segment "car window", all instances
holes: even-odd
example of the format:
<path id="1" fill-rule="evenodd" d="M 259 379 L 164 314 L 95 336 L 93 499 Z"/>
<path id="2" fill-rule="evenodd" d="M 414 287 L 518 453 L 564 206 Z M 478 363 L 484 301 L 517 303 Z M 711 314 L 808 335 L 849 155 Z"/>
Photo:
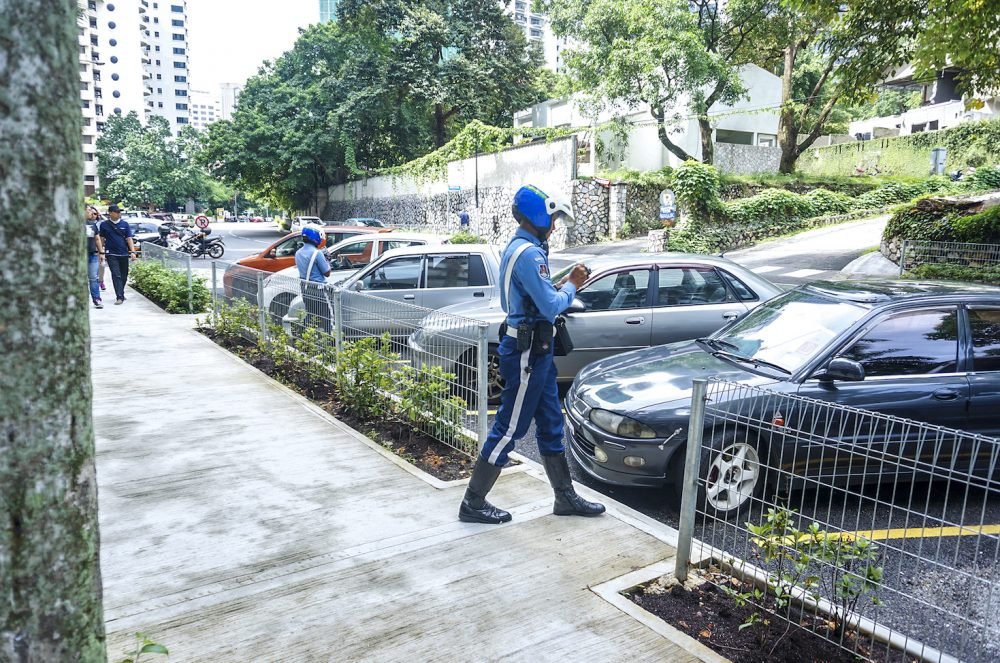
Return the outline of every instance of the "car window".
<path id="1" fill-rule="evenodd" d="M 658 280 L 657 306 L 677 306 L 722 303 L 728 301 L 728 293 L 720 275 L 714 269 L 694 267 L 671 267 L 659 269 Z"/>
<path id="2" fill-rule="evenodd" d="M 989 308 L 969 307 L 969 317 L 972 334 L 973 352 L 973 371 L 1000 371 L 1000 308 Z"/>
<path id="3" fill-rule="evenodd" d="M 394 240 L 390 241 L 381 241 L 381 248 L 380 252 L 383 253 L 394 249 L 403 248 L 411 246 L 423 245 L 426 243 L 422 240 Z"/>
<path id="4" fill-rule="evenodd" d="M 901 312 L 885 318 L 840 356 L 859 362 L 865 368 L 866 376 L 918 375 L 956 372 L 957 366 L 958 331 L 956 309 L 950 307 Z"/>
<path id="5" fill-rule="evenodd" d="M 330 253 L 328 257 L 334 258 L 343 254 L 348 254 L 352 255 L 357 254 L 363 254 L 373 242 L 370 241 L 361 241 L 357 242 L 354 242 L 340 248 L 335 251 Z"/>
<path id="6" fill-rule="evenodd" d="M 339 243 L 344 240 L 365 233 L 362 231 L 358 232 L 344 231 L 337 231 L 335 232 L 327 233 L 327 243 L 331 245 Z"/>
<path id="7" fill-rule="evenodd" d="M 364 289 L 371 290 L 383 290 L 416 289 L 419 285 L 422 261 L 421 256 L 407 256 L 389 260 L 379 266 L 361 280 Z"/>
<path id="8" fill-rule="evenodd" d="M 276 257 L 286 257 L 293 256 L 303 243 L 301 236 L 296 236 L 284 241 L 276 247 L 275 252 Z"/>
<path id="9" fill-rule="evenodd" d="M 758 295 L 755 293 L 738 278 L 724 270 L 719 270 L 725 281 L 736 294 L 737 298 L 741 301 L 755 301 L 759 299 Z"/>
<path id="10" fill-rule="evenodd" d="M 598 311 L 617 310 L 638 308 L 646 306 L 649 283 L 650 271 L 645 269 L 637 269 L 612 273 L 599 278 L 587 285 L 577 293 L 577 297 L 586 307 L 586 311 Z"/>
<path id="11" fill-rule="evenodd" d="M 474 254 L 468 255 L 452 255 L 428 256 L 427 273 L 427 288 L 477 287 L 489 285 L 482 256 Z"/>

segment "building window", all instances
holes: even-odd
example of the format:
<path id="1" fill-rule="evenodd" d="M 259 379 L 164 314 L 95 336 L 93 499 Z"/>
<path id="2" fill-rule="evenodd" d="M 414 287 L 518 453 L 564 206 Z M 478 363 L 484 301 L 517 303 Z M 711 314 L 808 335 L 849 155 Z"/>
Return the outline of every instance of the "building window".
<path id="1" fill-rule="evenodd" d="M 89 152 L 85 152 L 87 153 L 84 153 L 85 161 L 91 162 L 94 161 L 94 154 Z"/>
<path id="2" fill-rule="evenodd" d="M 116 39 L 110 39 L 109 41 L 109 45 L 113 47 L 118 45 L 116 44 L 118 43 Z"/>
<path id="3" fill-rule="evenodd" d="M 115 5 L 110 3 L 108 3 L 107 6 L 107 10 L 110 11 L 114 11 L 115 9 Z"/>
<path id="4" fill-rule="evenodd" d="M 161 61 L 160 60 L 156 60 L 155 63 L 157 66 L 161 65 Z"/>
<path id="5" fill-rule="evenodd" d="M 184 21 L 179 19 L 173 19 L 170 24 L 174 27 L 183 27 L 184 25 Z"/>
<path id="6" fill-rule="evenodd" d="M 757 145 L 764 147 L 776 147 L 777 143 L 777 136 L 772 134 L 758 134 Z"/>
<path id="7" fill-rule="evenodd" d="M 178 89 L 179 90 L 175 90 L 175 96 L 186 97 L 188 94 L 186 90 L 182 90 Z"/>
<path id="8" fill-rule="evenodd" d="M 86 82 L 81 81 L 81 90 L 88 90 L 89 88 L 89 84 Z"/>
<path id="9" fill-rule="evenodd" d="M 174 68 L 181 69 L 185 69 L 186 67 L 186 63 L 184 62 L 174 62 L 173 64 Z M 159 62 L 156 63 L 159 64 Z"/>
<path id="10" fill-rule="evenodd" d="M 96 99 L 101 99 L 102 97 L 102 90 L 99 88 L 95 88 L 94 93 L 96 94 L 94 95 Z M 100 79 L 96 79 L 94 80 L 98 80 Z"/>
<path id="11" fill-rule="evenodd" d="M 82 100 L 81 103 L 81 107 L 85 109 L 90 107 L 90 102 L 87 100 Z"/>
<path id="12" fill-rule="evenodd" d="M 158 73 L 157 75 L 156 73 L 156 80 L 162 80 L 162 75 Z"/>
<path id="13" fill-rule="evenodd" d="M 158 106 L 159 108 L 163 108 L 163 104 L 162 102 L 158 102 Z"/>
<path id="14" fill-rule="evenodd" d="M 186 124 L 188 123 L 188 119 L 183 117 L 177 117 L 176 120 L 178 124 Z"/>
<path id="15" fill-rule="evenodd" d="M 96 17 L 90 17 L 89 20 L 89 24 L 90 28 L 96 29 L 97 27 L 97 21 Z"/>
<path id="16" fill-rule="evenodd" d="M 91 175 L 86 175 L 85 177 L 85 181 L 92 182 L 96 181 L 95 180 L 95 176 Z"/>
<path id="17" fill-rule="evenodd" d="M 104 115 L 103 106 L 101 105 L 95 105 L 95 114 L 98 116 L 102 116 Z"/>
<path id="18" fill-rule="evenodd" d="M 120 98 L 121 94 L 120 91 L 116 90 L 114 90 L 112 94 L 113 97 L 116 98 Z"/>
<path id="19" fill-rule="evenodd" d="M 174 33 L 173 35 L 172 33 L 172 39 L 175 41 L 184 41 L 185 37 L 185 35 L 181 34 Z"/>
<path id="20" fill-rule="evenodd" d="M 111 29 L 115 29 L 116 27 L 116 23 L 112 21 L 111 20 L 108 24 L 108 27 Z"/>
<path id="21" fill-rule="evenodd" d="M 176 110 L 188 110 L 188 105 L 184 103 L 176 103 L 175 106 Z"/>
<path id="22" fill-rule="evenodd" d="M 186 76 L 182 76 L 176 75 L 174 77 L 174 81 L 180 83 L 188 82 L 187 81 Z"/>
<path id="23" fill-rule="evenodd" d="M 184 9 L 183 10 L 183 6 L 176 5 L 172 5 L 170 6 L 171 12 L 178 13 L 183 13 Z"/>
<path id="24" fill-rule="evenodd" d="M 89 0 L 88 3 L 88 9 L 91 11 L 96 11 L 97 9 L 97 4 L 95 0 Z"/>
<path id="25" fill-rule="evenodd" d="M 162 94 L 162 88 L 157 88 L 157 94 Z"/>
<path id="26" fill-rule="evenodd" d="M 120 77 L 119 74 L 115 73 L 112 73 L 111 78 L 114 81 L 118 81 Z"/>
<path id="27" fill-rule="evenodd" d="M 155 16 L 153 20 L 154 24 L 158 24 L 159 22 L 158 18 L 156 17 Z"/>
<path id="28" fill-rule="evenodd" d="M 118 57 L 116 56 L 111 56 L 110 61 L 113 65 L 114 64 L 118 63 Z"/>
<path id="29" fill-rule="evenodd" d="M 542 30 L 534 28 L 530 29 L 530 34 L 531 38 L 536 39 L 540 39 L 543 37 Z"/>
<path id="30" fill-rule="evenodd" d="M 160 46 L 158 45 L 156 46 L 155 47 L 155 52 L 159 52 L 160 50 Z"/>
<path id="31" fill-rule="evenodd" d="M 157 38 L 161 37 L 160 36 L 160 34 L 157 30 L 155 33 L 154 31 L 154 36 Z"/>
<path id="32" fill-rule="evenodd" d="M 173 54 L 178 55 L 183 55 L 185 54 L 185 50 L 184 48 L 174 47 L 173 50 Z"/>
<path id="33" fill-rule="evenodd" d="M 106 125 L 102 122 L 97 122 L 95 126 L 98 132 L 103 132 Z"/>
<path id="34" fill-rule="evenodd" d="M 116 107 L 115 109 L 114 107 L 114 114 L 119 115 L 123 114 L 122 113 L 122 109 L 120 107 Z"/>
<path id="35" fill-rule="evenodd" d="M 753 145 L 753 132 L 736 131 L 721 129 L 717 129 L 715 142 L 720 143 L 725 143 L 747 145 Z"/>

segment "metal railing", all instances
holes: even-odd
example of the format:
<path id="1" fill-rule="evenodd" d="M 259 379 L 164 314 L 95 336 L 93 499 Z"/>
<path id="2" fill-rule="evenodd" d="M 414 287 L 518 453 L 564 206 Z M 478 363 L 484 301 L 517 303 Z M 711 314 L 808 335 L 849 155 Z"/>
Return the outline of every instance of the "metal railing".
<path id="1" fill-rule="evenodd" d="M 188 312 L 193 311 L 193 287 L 192 258 L 190 254 L 170 249 L 148 242 L 141 242 L 140 260 L 155 262 L 168 269 L 185 273 L 187 278 L 188 296 Z"/>
<path id="2" fill-rule="evenodd" d="M 364 372 L 368 379 L 377 379 L 378 389 L 390 403 L 391 415 L 400 421 L 470 456 L 476 455 L 488 432 L 487 393 L 488 349 L 487 322 L 452 315 L 392 299 L 393 292 L 359 291 L 325 283 L 306 282 L 294 277 L 264 272 L 223 261 L 212 261 L 213 318 L 225 306 L 241 301 L 252 310 L 252 323 L 241 326 L 240 333 L 247 340 L 286 344 L 296 351 L 325 363 L 322 369 L 330 383 L 351 383 Z M 381 378 L 373 378 L 371 372 L 381 372 Z"/>
<path id="3" fill-rule="evenodd" d="M 737 601 L 774 612 L 793 626 L 802 626 L 860 656 L 878 647 L 905 651 L 910 656 L 932 661 L 996 661 L 1000 653 L 1000 525 L 996 520 L 1000 504 L 1000 440 L 816 400 L 727 382 L 695 381 L 688 439 L 675 576 L 684 581 L 692 564 L 725 572 L 703 574 Z M 857 634 L 872 637 L 867 645 Z"/>
<path id="4" fill-rule="evenodd" d="M 990 244 L 926 241 L 921 240 L 902 240 L 899 266 L 900 276 L 920 266 L 931 265 L 1000 269 L 1000 244 Z"/>

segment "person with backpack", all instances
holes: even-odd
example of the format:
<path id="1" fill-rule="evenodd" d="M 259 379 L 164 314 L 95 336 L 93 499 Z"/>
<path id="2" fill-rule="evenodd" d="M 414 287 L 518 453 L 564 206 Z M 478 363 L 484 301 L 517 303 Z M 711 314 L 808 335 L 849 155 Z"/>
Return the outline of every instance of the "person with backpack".
<path id="1" fill-rule="evenodd" d="M 122 305 L 125 301 L 124 289 L 127 281 L 130 261 L 136 259 L 137 252 L 134 244 L 132 230 L 128 223 L 121 218 L 121 209 L 117 204 L 111 204 L 108 209 L 109 219 L 100 223 L 100 236 L 103 241 L 105 258 L 112 277 L 113 286 L 116 294 L 115 305 Z"/>

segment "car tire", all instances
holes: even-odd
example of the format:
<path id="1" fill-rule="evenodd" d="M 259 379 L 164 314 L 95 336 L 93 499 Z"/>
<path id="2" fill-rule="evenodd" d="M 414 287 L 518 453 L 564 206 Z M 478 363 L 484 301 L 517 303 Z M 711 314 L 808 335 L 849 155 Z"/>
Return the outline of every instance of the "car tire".
<path id="1" fill-rule="evenodd" d="M 288 312 L 290 305 L 297 295 L 292 293 L 280 293 L 272 299 L 269 309 L 270 320 L 280 323 L 283 318 Z"/>
<path id="2" fill-rule="evenodd" d="M 488 349 L 487 388 L 487 405 L 494 405 L 499 404 L 504 382 L 500 374 L 499 357 L 496 344 L 491 344 Z M 460 383 L 466 393 L 468 401 L 472 401 L 471 395 L 475 387 L 477 372 L 476 349 L 470 349 L 463 354 L 455 368 L 455 372 L 460 376 Z"/>
<path id="3" fill-rule="evenodd" d="M 759 510 L 768 484 L 769 467 L 774 467 L 769 461 L 770 455 L 755 435 L 747 431 L 737 429 L 706 440 L 702 447 L 696 507 L 699 520 L 732 520 L 745 516 L 755 510 Z"/>

